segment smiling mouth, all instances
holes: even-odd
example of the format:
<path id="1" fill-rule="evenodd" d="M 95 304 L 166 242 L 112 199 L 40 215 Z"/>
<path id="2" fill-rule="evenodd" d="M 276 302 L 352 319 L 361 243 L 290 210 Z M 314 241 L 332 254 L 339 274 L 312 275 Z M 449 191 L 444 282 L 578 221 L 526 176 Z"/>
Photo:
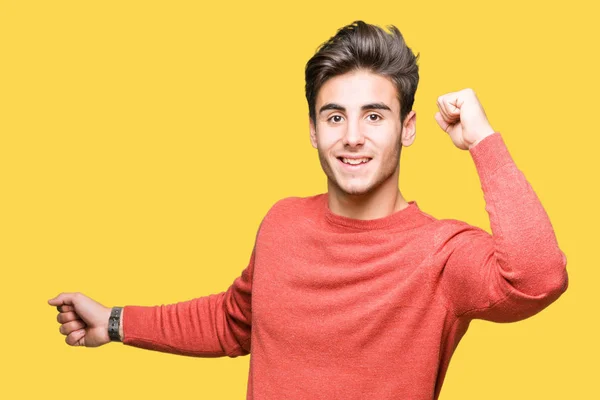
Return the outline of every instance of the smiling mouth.
<path id="1" fill-rule="evenodd" d="M 341 157 L 336 158 L 346 167 L 355 169 L 365 165 L 366 164 L 371 160 L 371 158 L 365 157 L 366 158 L 354 159 L 347 158 Z"/>

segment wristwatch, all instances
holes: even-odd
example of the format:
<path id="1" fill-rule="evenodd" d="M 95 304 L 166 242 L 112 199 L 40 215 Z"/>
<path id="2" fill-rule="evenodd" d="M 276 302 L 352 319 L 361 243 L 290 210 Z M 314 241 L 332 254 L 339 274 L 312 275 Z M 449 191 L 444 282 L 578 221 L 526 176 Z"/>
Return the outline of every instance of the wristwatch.
<path id="1" fill-rule="evenodd" d="M 119 332 L 121 315 L 123 306 L 122 308 L 117 306 L 112 308 L 111 313 L 109 318 L 108 329 L 108 334 L 111 341 L 116 341 L 121 342 L 121 340 Z"/>

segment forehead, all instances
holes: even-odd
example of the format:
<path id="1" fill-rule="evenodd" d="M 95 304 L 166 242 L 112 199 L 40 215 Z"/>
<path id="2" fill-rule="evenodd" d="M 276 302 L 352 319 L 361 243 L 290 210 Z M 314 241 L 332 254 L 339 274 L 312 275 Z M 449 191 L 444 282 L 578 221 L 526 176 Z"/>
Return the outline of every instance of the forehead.
<path id="1" fill-rule="evenodd" d="M 350 109 L 354 108 L 358 109 L 365 104 L 382 102 L 389 106 L 393 111 L 399 112 L 400 106 L 395 86 L 389 78 L 368 71 L 360 70 L 336 76 L 326 81 L 319 90 L 316 101 L 316 109 L 318 110 L 321 105 L 328 103 L 335 103 Z"/>

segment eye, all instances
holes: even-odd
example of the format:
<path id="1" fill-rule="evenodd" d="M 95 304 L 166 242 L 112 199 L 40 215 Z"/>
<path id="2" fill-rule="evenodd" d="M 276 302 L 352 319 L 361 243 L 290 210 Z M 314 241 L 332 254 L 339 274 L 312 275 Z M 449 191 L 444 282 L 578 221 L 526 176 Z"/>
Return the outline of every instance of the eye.
<path id="1" fill-rule="evenodd" d="M 334 115 L 327 120 L 332 122 L 337 123 L 341 122 L 343 119 L 344 118 L 340 115 Z"/>
<path id="2" fill-rule="evenodd" d="M 373 122 L 377 122 L 377 121 L 381 120 L 381 117 L 377 114 L 369 114 L 368 117 L 369 120 Z"/>

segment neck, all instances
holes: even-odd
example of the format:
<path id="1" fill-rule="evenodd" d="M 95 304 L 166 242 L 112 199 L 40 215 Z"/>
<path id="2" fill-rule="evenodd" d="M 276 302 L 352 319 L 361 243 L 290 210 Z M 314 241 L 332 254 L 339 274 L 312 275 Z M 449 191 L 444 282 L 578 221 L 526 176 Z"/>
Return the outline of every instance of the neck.
<path id="1" fill-rule="evenodd" d="M 398 187 L 398 180 L 390 179 L 389 182 L 385 182 L 379 187 L 371 192 L 355 195 L 349 194 L 344 192 L 330 181 L 328 181 L 328 205 L 331 211 L 335 214 L 356 219 L 365 220 L 383 218 L 403 209 L 409 205 L 402 195 Z"/>

